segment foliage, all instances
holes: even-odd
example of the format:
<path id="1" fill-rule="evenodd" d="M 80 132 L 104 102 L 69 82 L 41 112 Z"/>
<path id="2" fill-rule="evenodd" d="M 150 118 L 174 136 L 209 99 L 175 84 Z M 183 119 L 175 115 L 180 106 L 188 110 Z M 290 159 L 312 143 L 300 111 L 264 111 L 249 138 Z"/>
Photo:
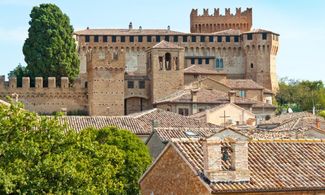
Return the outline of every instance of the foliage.
<path id="1" fill-rule="evenodd" d="M 319 112 L 318 115 L 324 118 L 325 120 L 325 110 L 323 110 Z"/>
<path id="2" fill-rule="evenodd" d="M 29 76 L 33 78 L 39 76 L 46 78 L 52 76 L 57 77 L 57 81 L 60 81 L 60 77 L 67 76 L 72 82 L 79 75 L 79 61 L 75 41 L 73 37 L 73 28 L 70 24 L 69 17 L 60 10 L 60 8 L 53 4 L 42 4 L 39 6 L 35 6 L 32 10 L 30 15 L 31 19 L 29 23 L 30 27 L 28 31 L 28 37 L 25 42 L 23 47 L 23 51 L 27 65 Z"/>
<path id="3" fill-rule="evenodd" d="M 13 70 L 8 73 L 8 77 L 10 78 L 11 77 L 17 77 L 17 85 L 18 87 L 22 87 L 22 77 L 27 76 L 29 75 L 27 70 L 25 66 L 23 66 L 19 63 L 17 67 Z"/>
<path id="4" fill-rule="evenodd" d="M 78 134 L 73 130 L 68 130 L 64 125 L 60 125 L 56 119 L 38 116 L 34 113 L 29 112 L 22 109 L 22 104 L 18 103 L 11 103 L 11 106 L 0 105 L 0 194 L 11 194 L 9 193 L 25 194 L 138 194 L 138 188 L 137 181 L 151 161 L 150 156 L 146 147 L 137 137 L 128 131 L 111 127 L 98 130 L 92 129 L 87 129 Z"/>
<path id="5" fill-rule="evenodd" d="M 281 109 L 290 107 L 294 111 L 312 111 L 314 105 L 316 109 L 325 108 L 325 89 L 324 85 L 322 81 L 308 81 L 290 80 L 287 78 L 282 78 L 279 83 L 279 90 L 276 96 L 276 99 Z"/>

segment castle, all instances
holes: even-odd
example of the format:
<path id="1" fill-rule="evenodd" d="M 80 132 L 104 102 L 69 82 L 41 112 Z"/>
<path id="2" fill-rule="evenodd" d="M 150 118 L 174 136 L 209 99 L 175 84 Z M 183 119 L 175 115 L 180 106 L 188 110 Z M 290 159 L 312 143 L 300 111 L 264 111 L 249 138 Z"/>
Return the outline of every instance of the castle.
<path id="1" fill-rule="evenodd" d="M 90 115 L 124 115 L 149 109 L 155 106 L 155 102 L 183 88 L 189 84 L 188 80 L 195 82 L 202 78 L 201 72 L 189 76 L 185 70 L 190 67 L 197 66 L 202 70 L 211 71 L 216 77 L 226 79 L 251 79 L 268 90 L 275 92 L 278 87 L 276 75 L 276 58 L 279 44 L 278 39 L 279 35 L 268 30 L 252 30 L 252 9 L 248 8 L 244 11 L 237 7 L 235 15 L 231 13 L 229 8 L 225 10 L 225 15 L 220 15 L 219 9 L 214 9 L 214 14 L 210 15 L 208 9 L 203 9 L 203 15 L 199 15 L 197 9 L 192 10 L 190 16 L 191 28 L 189 33 L 173 31 L 169 26 L 165 29 L 153 29 L 133 28 L 132 22 L 127 29 L 87 29 L 75 32 L 75 37 L 77 42 L 80 61 L 80 76 L 70 87 L 68 78 L 61 78 L 61 87 L 56 86 L 56 81 L 54 77 L 48 78 L 48 86 L 43 88 L 43 78 L 39 77 L 35 78 L 35 87 L 30 87 L 30 78 L 23 78 L 22 87 L 17 87 L 17 78 L 10 78 L 7 83 L 3 75 L 0 79 L 0 95 L 2 99 L 8 95 L 17 94 L 20 100 L 24 102 L 27 109 L 41 113 L 50 113 L 58 111 L 77 112 L 86 112 Z M 265 103 L 265 97 L 258 100 Z"/>

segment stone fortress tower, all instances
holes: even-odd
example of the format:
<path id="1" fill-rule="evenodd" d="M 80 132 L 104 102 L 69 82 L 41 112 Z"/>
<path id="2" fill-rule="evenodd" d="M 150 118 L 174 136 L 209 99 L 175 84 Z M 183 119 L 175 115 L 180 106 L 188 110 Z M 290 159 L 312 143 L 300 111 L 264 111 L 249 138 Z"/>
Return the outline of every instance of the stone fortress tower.
<path id="1" fill-rule="evenodd" d="M 105 48 L 100 47 L 96 48 L 88 49 L 87 54 L 87 64 L 88 98 L 88 109 L 89 115 L 124 115 L 124 73 L 125 55 L 123 50 L 116 52 L 112 52 Z"/>

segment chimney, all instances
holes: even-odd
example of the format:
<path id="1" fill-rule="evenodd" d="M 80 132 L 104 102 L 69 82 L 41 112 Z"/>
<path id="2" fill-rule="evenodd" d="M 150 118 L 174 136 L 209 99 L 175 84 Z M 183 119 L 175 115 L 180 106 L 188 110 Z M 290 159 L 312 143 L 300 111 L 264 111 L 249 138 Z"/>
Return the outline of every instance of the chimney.
<path id="1" fill-rule="evenodd" d="M 191 92 L 192 108 L 192 114 L 194 114 L 198 112 L 198 108 L 197 105 L 198 99 L 197 95 L 198 89 L 192 89 Z"/>
<path id="2" fill-rule="evenodd" d="M 151 121 L 152 123 L 152 131 L 154 131 L 159 125 L 159 121 L 157 120 L 153 120 Z"/>
<path id="3" fill-rule="evenodd" d="M 250 182 L 250 173 L 248 167 L 248 140 L 237 140 L 229 137 L 225 134 L 226 135 L 217 136 L 215 135 L 208 138 L 202 140 L 203 156 L 203 161 L 204 175 L 212 182 Z M 223 132 L 229 131 L 228 129 Z"/>
<path id="4" fill-rule="evenodd" d="M 170 25 L 168 25 L 167 28 L 167 32 L 171 31 L 170 30 Z"/>
<path id="5" fill-rule="evenodd" d="M 320 129 L 320 122 L 319 118 L 316 118 L 316 128 Z"/>
<path id="6" fill-rule="evenodd" d="M 132 30 L 133 28 L 132 22 L 130 22 L 129 25 L 129 30 Z"/>
<path id="7" fill-rule="evenodd" d="M 139 26 L 139 30 L 141 33 L 142 30 L 142 26 Z"/>
<path id="8" fill-rule="evenodd" d="M 229 99 L 229 103 L 235 103 L 236 92 L 234 91 L 229 91 L 228 94 Z"/>

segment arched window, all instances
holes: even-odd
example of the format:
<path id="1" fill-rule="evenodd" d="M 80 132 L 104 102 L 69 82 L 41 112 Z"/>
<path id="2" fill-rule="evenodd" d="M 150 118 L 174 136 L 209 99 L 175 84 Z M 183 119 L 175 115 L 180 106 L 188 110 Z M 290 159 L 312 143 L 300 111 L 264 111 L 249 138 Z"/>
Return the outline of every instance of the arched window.
<path id="1" fill-rule="evenodd" d="M 252 62 L 251 64 L 251 68 L 254 68 L 254 66 Z"/>
<path id="2" fill-rule="evenodd" d="M 163 70 L 163 57 L 161 56 L 159 56 L 159 70 Z"/>
<path id="3" fill-rule="evenodd" d="M 171 54 L 170 53 L 166 53 L 165 56 L 165 69 L 167 70 L 171 70 Z"/>

